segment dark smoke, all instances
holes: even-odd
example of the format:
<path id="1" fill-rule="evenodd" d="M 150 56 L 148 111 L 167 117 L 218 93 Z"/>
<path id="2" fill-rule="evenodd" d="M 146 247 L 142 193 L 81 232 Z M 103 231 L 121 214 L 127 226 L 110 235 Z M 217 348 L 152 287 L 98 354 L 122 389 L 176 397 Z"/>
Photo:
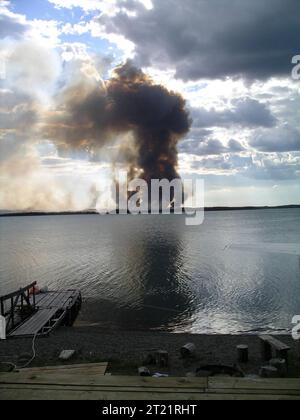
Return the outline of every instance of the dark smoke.
<path id="1" fill-rule="evenodd" d="M 180 95 L 169 91 L 164 87 L 155 83 L 140 70 L 134 67 L 130 61 L 115 69 L 114 76 L 106 84 L 106 89 L 92 88 L 82 85 L 69 88 L 63 95 L 61 110 L 52 119 L 48 127 L 47 137 L 57 141 L 59 149 L 82 149 L 92 154 L 104 146 L 115 140 L 116 136 L 130 132 L 133 134 L 134 144 L 128 149 L 126 144 L 120 147 L 123 158 L 129 166 L 132 177 L 139 175 L 148 182 L 152 179 L 166 179 L 171 180 L 179 177 L 177 170 L 178 159 L 177 148 L 178 141 L 189 131 L 191 122 L 185 106 L 185 101 Z"/>

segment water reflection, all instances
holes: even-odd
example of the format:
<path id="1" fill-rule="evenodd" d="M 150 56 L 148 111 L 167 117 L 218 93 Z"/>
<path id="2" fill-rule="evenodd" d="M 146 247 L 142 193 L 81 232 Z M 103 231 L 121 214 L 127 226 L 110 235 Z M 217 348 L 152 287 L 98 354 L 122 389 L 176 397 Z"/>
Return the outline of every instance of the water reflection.
<path id="1" fill-rule="evenodd" d="M 184 245 L 180 226 L 177 231 L 172 231 L 162 240 L 152 240 L 155 238 L 143 236 L 142 247 L 143 260 L 142 265 L 147 268 L 144 272 L 142 287 L 144 291 L 142 300 L 140 303 L 140 311 L 139 316 L 143 323 L 151 321 L 149 327 L 153 328 L 170 326 L 171 327 L 188 322 L 194 309 L 193 304 L 192 293 L 189 289 L 186 283 L 183 269 L 185 264 Z"/>
<path id="2" fill-rule="evenodd" d="M 92 298 L 89 307 L 89 318 L 93 306 L 93 320 L 118 328 L 165 329 L 173 329 L 177 325 L 189 325 L 191 318 L 191 314 L 196 310 L 192 291 L 189 287 L 189 282 L 184 270 L 186 262 L 184 227 L 184 222 L 179 216 L 176 221 L 172 216 L 169 224 L 161 223 L 158 218 L 156 224 L 148 219 L 142 224 L 143 230 L 133 230 L 132 234 L 128 237 L 128 224 L 132 223 L 132 219 L 128 219 L 128 223 L 124 232 L 124 225 L 115 225 L 112 232 L 113 264 L 119 263 L 116 275 L 118 283 L 114 288 L 114 275 L 110 272 L 110 288 L 114 289 L 111 300 L 104 299 L 93 303 Z"/>
<path id="3" fill-rule="evenodd" d="M 185 226 L 183 216 L 144 216 L 130 217 L 70 216 L 35 218 L 7 218 L 0 221 L 0 294 L 7 293 L 35 280 L 41 285 L 54 289 L 78 288 L 90 299 L 83 307 L 82 321 L 99 323 L 110 328 L 135 329 L 172 329 L 177 332 L 188 331 L 199 333 L 228 333 L 290 329 L 292 317 L 299 312 L 300 302 L 299 262 L 297 256 L 235 249 L 227 246 L 236 243 L 295 243 L 299 241 L 300 221 L 300 210 L 264 211 L 207 213 L 204 225 L 192 229 Z"/>

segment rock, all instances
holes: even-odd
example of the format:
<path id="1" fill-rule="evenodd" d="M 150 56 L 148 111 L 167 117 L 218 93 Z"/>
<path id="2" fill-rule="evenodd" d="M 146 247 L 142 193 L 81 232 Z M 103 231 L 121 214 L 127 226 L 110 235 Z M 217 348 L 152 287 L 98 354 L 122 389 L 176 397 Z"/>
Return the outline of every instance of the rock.
<path id="1" fill-rule="evenodd" d="M 75 355 L 76 351 L 74 350 L 64 350 L 60 353 L 59 358 L 60 360 L 67 361 L 69 360 Z"/>
<path id="2" fill-rule="evenodd" d="M 191 378 L 196 377 L 196 373 L 194 372 L 188 372 L 187 374 L 186 372 L 186 377 Z"/>
<path id="3" fill-rule="evenodd" d="M 245 375 L 245 378 L 251 380 L 255 380 L 260 379 L 260 376 L 255 374 L 248 374 L 250 375 Z"/>

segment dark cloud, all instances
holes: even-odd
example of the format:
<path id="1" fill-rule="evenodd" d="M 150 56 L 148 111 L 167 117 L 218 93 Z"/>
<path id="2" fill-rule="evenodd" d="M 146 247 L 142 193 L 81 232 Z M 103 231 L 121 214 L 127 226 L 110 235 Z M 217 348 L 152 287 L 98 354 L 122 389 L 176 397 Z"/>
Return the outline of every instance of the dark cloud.
<path id="1" fill-rule="evenodd" d="M 195 80 L 203 78 L 243 77 L 249 79 L 262 79 L 290 74 L 291 70 L 291 59 L 299 50 L 300 28 L 300 9 L 299 0 L 253 0 L 249 1 L 233 0 L 228 1 L 220 0 L 153 0 L 154 8 L 150 11 L 138 5 L 136 17 L 121 12 L 114 17 L 102 16 L 99 21 L 106 29 L 108 33 L 122 34 L 136 45 L 137 59 L 140 65 L 158 67 L 164 69 L 168 67 L 174 67 L 177 72 L 177 77 L 187 80 Z M 129 1 L 128 5 L 133 5 L 138 3 Z"/>
<path id="2" fill-rule="evenodd" d="M 192 110 L 193 124 L 194 127 L 229 127 L 233 125 L 236 125 L 253 128 L 258 127 L 272 127 L 276 124 L 276 120 L 266 105 L 261 103 L 256 100 L 248 98 L 232 101 L 232 109 L 227 109 L 223 111 L 217 111 L 213 109 L 208 110 L 204 108 L 195 108 Z"/>
<path id="3" fill-rule="evenodd" d="M 255 134 L 249 143 L 252 147 L 260 151 L 265 152 L 276 152 L 280 153 L 285 152 L 291 152 L 300 151 L 300 132 L 299 130 L 288 125 L 277 128 L 273 130 L 265 130 L 261 132 Z"/>
<path id="4" fill-rule="evenodd" d="M 192 154 L 200 156 L 213 155 L 218 155 L 226 152 L 226 149 L 220 141 L 215 139 L 210 139 L 212 140 L 206 140 L 202 142 L 200 141 L 201 142 L 194 140 L 187 140 L 182 143 L 179 148 L 179 151 L 182 153 Z"/>
<path id="5" fill-rule="evenodd" d="M 240 142 L 237 141 L 233 139 L 231 139 L 228 144 L 228 146 L 231 152 L 235 152 L 237 153 L 245 151 L 245 149 Z"/>
<path id="6" fill-rule="evenodd" d="M 235 140 L 231 139 L 226 147 L 217 139 L 204 139 L 203 141 L 193 140 L 187 140 L 182 143 L 179 148 L 179 152 L 201 156 L 208 156 L 219 155 L 229 153 L 237 153 L 242 152 L 245 150 L 239 142 Z"/>

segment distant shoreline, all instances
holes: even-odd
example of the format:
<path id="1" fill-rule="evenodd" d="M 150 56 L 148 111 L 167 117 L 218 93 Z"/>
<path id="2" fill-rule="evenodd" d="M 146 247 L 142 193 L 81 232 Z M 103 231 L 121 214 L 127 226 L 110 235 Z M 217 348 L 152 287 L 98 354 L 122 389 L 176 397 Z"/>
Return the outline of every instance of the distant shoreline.
<path id="1" fill-rule="evenodd" d="M 0 211 L 0 217 L 27 217 L 32 216 L 57 216 L 80 215 L 99 215 L 99 213 L 94 210 L 78 211 L 49 212 L 30 211 L 26 212 L 24 211 L 20 212 L 5 210 Z M 300 204 L 296 205 L 292 205 L 272 206 L 256 206 L 234 207 L 206 207 L 205 210 L 207 212 L 234 211 L 257 210 L 263 210 L 286 209 L 295 209 L 300 208 Z M 120 214 L 119 210 L 116 214 Z"/>

